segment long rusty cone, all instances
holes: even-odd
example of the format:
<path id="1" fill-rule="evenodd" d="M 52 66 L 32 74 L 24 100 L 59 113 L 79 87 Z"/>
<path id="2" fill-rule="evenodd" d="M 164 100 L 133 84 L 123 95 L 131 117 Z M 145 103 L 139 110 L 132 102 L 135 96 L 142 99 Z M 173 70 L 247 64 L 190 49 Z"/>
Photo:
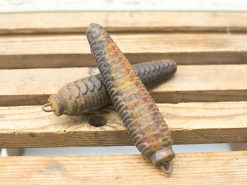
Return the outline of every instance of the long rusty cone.
<path id="1" fill-rule="evenodd" d="M 175 155 L 172 149 L 173 140 L 172 139 L 171 133 L 162 115 L 159 111 L 157 106 L 150 95 L 148 91 L 134 71 L 132 66 L 104 28 L 97 24 L 94 23 L 89 25 L 87 36 L 92 52 L 96 59 L 97 65 L 100 71 L 104 83 L 115 107 L 127 129 L 129 135 L 133 142 L 146 159 L 150 159 L 155 167 L 159 167 L 164 172 L 168 174 L 172 172 L 172 166 L 170 162 L 174 157 Z"/>

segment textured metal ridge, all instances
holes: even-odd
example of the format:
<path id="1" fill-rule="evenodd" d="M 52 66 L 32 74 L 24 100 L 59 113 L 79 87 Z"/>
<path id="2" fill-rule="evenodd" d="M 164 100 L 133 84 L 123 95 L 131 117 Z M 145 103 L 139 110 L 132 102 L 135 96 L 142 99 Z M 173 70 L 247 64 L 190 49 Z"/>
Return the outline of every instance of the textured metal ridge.
<path id="1" fill-rule="evenodd" d="M 93 23 L 90 24 L 87 32 L 87 36 L 92 52 L 96 59 L 97 65 L 100 71 L 104 83 L 115 107 L 126 127 L 129 135 L 134 143 L 142 154 L 148 159 L 151 159 L 154 165 L 161 168 L 165 173 L 170 173 L 172 169 L 170 162 L 174 157 L 175 155 L 172 149 L 172 140 L 171 133 L 166 123 L 149 93 L 142 83 L 139 77 L 135 73 L 130 63 L 111 38 L 104 28 L 97 24 Z"/>
<path id="2" fill-rule="evenodd" d="M 102 81 L 100 73 L 92 76 L 80 79 L 69 83 L 60 89 L 56 94 L 51 96 L 48 101 L 53 103 L 54 107 L 54 113 L 59 116 L 63 114 L 70 115 L 79 115 L 103 108 L 111 103 L 111 100 L 109 96 L 105 86 Z M 153 87 L 163 82 L 168 78 L 174 73 L 176 72 L 176 63 L 171 60 L 160 60 L 139 64 L 134 65 L 135 72 L 139 76 L 146 87 L 149 88 Z"/>

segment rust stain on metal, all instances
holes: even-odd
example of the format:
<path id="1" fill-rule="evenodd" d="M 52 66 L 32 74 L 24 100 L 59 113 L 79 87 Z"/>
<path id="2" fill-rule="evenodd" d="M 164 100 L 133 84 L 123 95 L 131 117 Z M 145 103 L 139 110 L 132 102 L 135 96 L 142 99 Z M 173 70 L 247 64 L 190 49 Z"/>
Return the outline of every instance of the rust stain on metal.
<path id="1" fill-rule="evenodd" d="M 104 107 L 110 104 L 111 100 L 109 96 L 105 86 L 102 81 L 101 74 L 91 76 L 69 83 L 58 91 L 57 94 L 50 96 L 47 104 L 43 105 L 43 110 L 47 112 L 54 112 L 58 116 L 63 114 L 70 115 L 81 115 Z M 135 72 L 141 79 L 147 88 L 150 88 L 163 82 L 169 77 L 176 72 L 176 63 L 171 60 L 158 60 L 160 61 L 155 61 L 139 64 L 134 65 Z"/>
<path id="2" fill-rule="evenodd" d="M 166 123 L 149 93 L 135 72 L 128 60 L 113 41 L 104 28 L 97 24 L 91 23 L 87 32 L 87 36 L 92 52 L 95 57 L 104 83 L 115 107 L 125 125 L 133 143 L 136 145 L 139 150 L 147 159 L 151 159 L 153 165 L 159 167 L 163 171 L 168 174 L 172 172 L 172 166 L 170 162 L 174 157 L 175 155 L 172 149 L 173 140 L 172 139 L 171 133 Z"/>

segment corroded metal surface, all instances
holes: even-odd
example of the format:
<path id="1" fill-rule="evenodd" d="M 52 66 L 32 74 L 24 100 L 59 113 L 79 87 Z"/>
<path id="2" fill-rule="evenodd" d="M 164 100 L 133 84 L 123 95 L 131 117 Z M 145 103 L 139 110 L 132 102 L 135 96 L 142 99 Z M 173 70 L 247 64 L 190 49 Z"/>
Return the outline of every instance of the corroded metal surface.
<path id="1" fill-rule="evenodd" d="M 115 107 L 124 123 L 131 138 L 133 143 L 136 145 L 139 150 L 147 159 L 151 159 L 153 165 L 161 168 L 165 173 L 171 173 L 172 169 L 170 162 L 174 157 L 175 155 L 172 149 L 172 142 L 173 144 L 171 133 L 166 123 L 149 93 L 142 83 L 138 76 L 135 73 L 130 63 L 111 38 L 104 28 L 97 24 L 92 23 L 89 27 L 87 32 L 87 36 L 92 52 L 95 57 L 104 83 Z"/>
<path id="2" fill-rule="evenodd" d="M 49 103 L 44 106 L 44 111 L 48 111 L 52 110 L 58 117 L 63 114 L 70 115 L 79 115 L 99 109 L 110 104 L 111 100 L 105 87 L 102 81 L 100 73 L 99 74 L 88 77 L 72 82 L 71 82 L 59 90 L 56 94 L 51 96 L 48 101 Z M 146 62 L 148 63 L 138 64 L 134 65 L 135 72 L 141 79 L 147 88 L 150 88 L 162 82 L 172 75 L 176 70 L 176 63 L 171 60 L 158 60 L 160 61 Z"/>

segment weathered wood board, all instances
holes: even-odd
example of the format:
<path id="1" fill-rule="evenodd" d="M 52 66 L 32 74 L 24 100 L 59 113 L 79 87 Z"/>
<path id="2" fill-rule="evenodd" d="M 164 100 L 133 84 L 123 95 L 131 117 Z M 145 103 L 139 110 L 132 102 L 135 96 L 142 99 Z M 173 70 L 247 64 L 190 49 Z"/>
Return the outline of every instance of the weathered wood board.
<path id="1" fill-rule="evenodd" d="M 151 93 L 156 102 L 175 102 L 208 101 L 247 101 L 247 77 L 246 73 L 247 69 L 247 65 L 204 65 L 200 66 L 196 65 L 189 65 L 187 66 L 179 66 L 176 74 L 170 80 L 151 90 Z M 0 105 L 32 105 L 45 103 L 47 100 L 49 95 L 57 92 L 57 90 L 69 82 L 93 74 L 94 74 L 98 71 L 93 68 L 51 68 L 47 69 L 29 69 L 7 70 L 0 70 L 2 78 L 0 78 L 0 85 L 5 88 L 0 88 Z"/>
<path id="2" fill-rule="evenodd" d="M 121 49 L 132 63 L 138 63 L 152 60 L 172 58 L 179 64 L 200 64 L 247 64 L 247 39 L 246 34 L 241 33 L 237 34 L 215 33 L 154 33 L 150 34 L 131 33 L 129 34 L 113 34 L 112 36 Z M 84 34 L 75 34 L 77 35 L 64 34 L 56 35 L 52 34 L 52 35 L 0 36 L 0 68 L 36 68 L 40 67 L 44 68 L 51 67 L 89 67 L 96 66 L 95 61 L 90 51 L 88 43 Z"/>
<path id="3" fill-rule="evenodd" d="M 199 153 L 177 154 L 177 155 L 173 162 L 174 170 L 170 177 L 165 176 L 159 169 L 154 168 L 151 164 L 146 161 L 139 155 L 127 155 L 105 156 L 57 157 L 14 157 L 0 158 L 0 179 L 3 185 L 14 184 L 24 185 L 29 184 L 54 184 L 67 185 L 82 184 L 87 185 L 96 184 L 128 184 L 159 185 L 163 183 L 170 185 L 185 184 L 183 185 L 198 184 L 213 184 L 217 185 L 222 184 L 237 185 L 245 185 L 247 180 L 246 172 L 247 170 L 247 152 L 224 152 L 220 153 Z"/>
<path id="4" fill-rule="evenodd" d="M 103 146 L 126 145 L 131 145 L 131 143 L 124 126 L 117 114 L 113 109 L 113 107 L 84 116 L 79 117 L 77 116 L 72 117 L 66 116 L 57 117 L 51 113 L 46 113 L 42 111 L 40 106 L 23 106 L 19 107 L 0 107 L 0 145 L 4 147 L 41 147 L 76 146 Z M 190 103 L 168 104 L 158 104 L 159 108 L 171 129 L 176 144 L 207 143 L 232 143 L 247 142 L 247 102 L 205 103 Z M 97 127 L 90 126 L 89 122 L 94 123 L 93 121 L 95 116 L 100 116 L 106 125 L 103 127 Z"/>

